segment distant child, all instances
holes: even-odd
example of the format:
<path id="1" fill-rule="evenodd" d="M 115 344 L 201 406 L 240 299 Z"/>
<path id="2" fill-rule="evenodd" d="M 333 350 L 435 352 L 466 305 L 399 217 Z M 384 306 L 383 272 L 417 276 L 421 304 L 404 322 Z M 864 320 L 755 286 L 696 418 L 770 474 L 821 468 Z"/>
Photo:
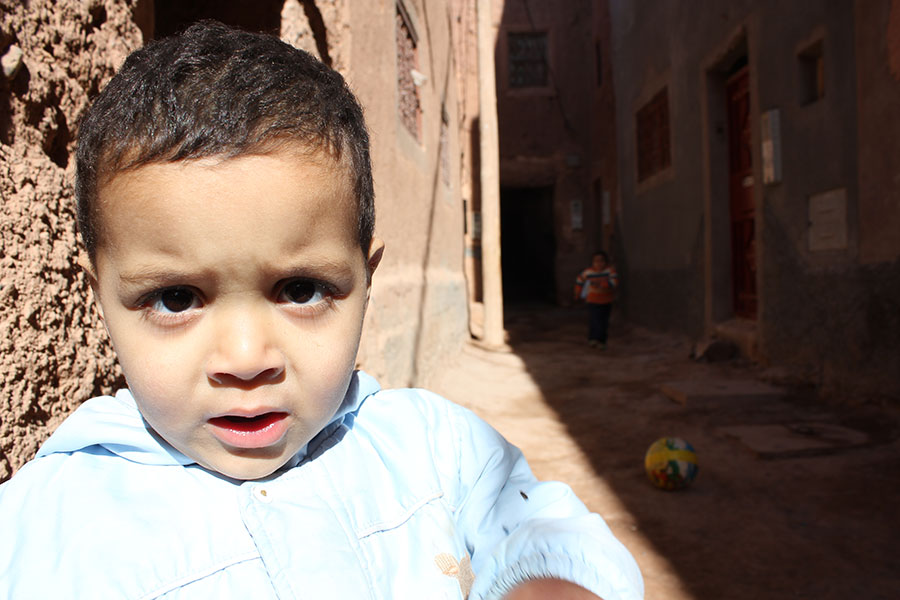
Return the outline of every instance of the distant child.
<path id="1" fill-rule="evenodd" d="M 611 310 L 618 284 L 618 278 L 615 268 L 609 264 L 608 254 L 602 250 L 593 254 L 591 266 L 580 273 L 576 279 L 574 293 L 576 301 L 583 301 L 587 303 L 589 314 L 588 343 L 593 347 L 607 349 L 608 329 Z"/>
<path id="2" fill-rule="evenodd" d="M 359 104 L 338 73 L 274 37 L 241 32 L 208 21 L 134 52 L 85 115 L 79 131 L 76 186 L 80 230 L 89 258 L 84 265 L 129 388 L 87 401 L 57 429 L 31 462 L 0 488 L 0 597 L 19 599 L 77 598 L 260 599 L 586 598 L 641 599 L 642 578 L 630 554 L 564 484 L 536 482 L 520 452 L 474 414 L 424 390 L 381 390 L 373 378 L 354 369 L 372 276 L 382 256 L 383 243 L 373 236 L 374 210 L 368 136 Z"/>

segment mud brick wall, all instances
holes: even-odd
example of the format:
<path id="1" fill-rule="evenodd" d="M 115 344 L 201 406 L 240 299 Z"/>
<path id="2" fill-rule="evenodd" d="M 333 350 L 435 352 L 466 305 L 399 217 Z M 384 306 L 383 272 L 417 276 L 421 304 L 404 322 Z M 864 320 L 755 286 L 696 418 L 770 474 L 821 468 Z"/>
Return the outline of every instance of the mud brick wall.
<path id="1" fill-rule="evenodd" d="M 88 100 L 105 84 L 130 51 L 143 43 L 133 19 L 134 2 L 91 0 L 0 0 L 0 54 L 3 68 L 0 85 L 0 317 L 0 482 L 33 456 L 42 441 L 75 406 L 95 394 L 109 392 L 123 381 L 91 300 L 88 282 L 78 267 L 73 186 L 73 147 L 78 118 Z"/>

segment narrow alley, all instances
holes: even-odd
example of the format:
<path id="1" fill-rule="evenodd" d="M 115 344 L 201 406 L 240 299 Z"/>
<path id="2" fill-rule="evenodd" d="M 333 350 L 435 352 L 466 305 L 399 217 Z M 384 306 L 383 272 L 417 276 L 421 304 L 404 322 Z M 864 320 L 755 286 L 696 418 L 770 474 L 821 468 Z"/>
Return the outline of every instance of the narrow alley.
<path id="1" fill-rule="evenodd" d="M 251 32 L 266 32 L 313 56 L 339 73 L 362 105 L 369 134 L 366 150 L 352 156 L 354 178 L 372 176 L 377 236 L 387 247 L 372 283 L 356 364 L 386 387 L 422 386 L 474 410 L 522 449 L 539 478 L 566 481 L 630 549 L 643 571 L 647 600 L 900 600 L 900 511 L 900 189 L 900 0 L 809 0 L 805 2 L 550 0 L 0 0 L 0 485 L 14 476 L 65 419 L 88 398 L 111 393 L 128 384 L 96 305 L 78 232 L 77 137 L 84 112 L 132 52 L 208 18 Z M 598 251 L 606 252 L 618 278 L 608 350 L 588 347 L 584 307 L 571 307 L 574 281 Z M 646 450 L 660 437 L 683 437 L 696 449 L 700 474 L 689 488 L 671 493 L 654 488 L 643 471 Z M 728 357 L 694 346 L 697 338 L 723 342 Z M 210 98 L 228 98 L 217 86 Z"/>
<path id="2" fill-rule="evenodd" d="M 609 351 L 591 350 L 583 340 L 583 314 L 578 309 L 542 308 L 516 309 L 506 316 L 510 350 L 497 352 L 469 345 L 453 365 L 448 365 L 428 386 L 481 415 L 524 451 L 539 478 L 566 480 L 593 511 L 600 513 L 637 558 L 645 578 L 646 597 L 651 600 L 845 598 L 896 599 L 900 591 L 895 542 L 900 534 L 900 519 L 891 505 L 900 492 L 896 468 L 900 453 L 899 412 L 870 399 L 814 400 L 808 391 L 778 381 L 778 372 L 738 361 L 709 363 L 692 360 L 689 341 L 614 321 Z M 643 458 L 648 445 L 663 435 L 686 438 L 698 452 L 699 473 L 692 487 L 675 493 L 654 489 L 643 472 Z"/>

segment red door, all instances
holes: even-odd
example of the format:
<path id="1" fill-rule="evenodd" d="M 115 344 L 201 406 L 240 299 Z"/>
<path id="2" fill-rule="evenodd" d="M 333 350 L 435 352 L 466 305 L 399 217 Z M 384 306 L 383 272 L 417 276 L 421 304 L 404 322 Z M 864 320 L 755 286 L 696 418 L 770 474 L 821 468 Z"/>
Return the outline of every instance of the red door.
<path id="1" fill-rule="evenodd" d="M 732 267 L 734 311 L 737 316 L 756 320 L 757 312 L 755 237 L 755 209 L 753 189 L 754 185 L 753 173 L 748 68 L 744 67 L 730 78 L 726 84 L 729 126 L 729 159 L 730 213 L 732 248 Z"/>

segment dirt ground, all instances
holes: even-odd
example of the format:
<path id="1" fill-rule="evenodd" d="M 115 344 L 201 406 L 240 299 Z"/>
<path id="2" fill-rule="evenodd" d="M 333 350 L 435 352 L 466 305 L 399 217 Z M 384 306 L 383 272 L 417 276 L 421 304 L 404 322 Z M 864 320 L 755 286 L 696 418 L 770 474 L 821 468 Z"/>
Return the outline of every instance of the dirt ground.
<path id="1" fill-rule="evenodd" d="M 900 413 L 896 404 L 853 398 L 823 401 L 805 389 L 783 385 L 771 388 L 772 372 L 738 361 L 707 363 L 691 360 L 689 340 L 652 332 L 614 321 L 608 351 L 589 349 L 584 338 L 584 313 L 577 309 L 544 308 L 508 310 L 509 351 L 492 351 L 468 345 L 455 362 L 429 382 L 429 388 L 476 411 L 522 449 L 539 478 L 566 480 L 593 511 L 600 513 L 635 556 L 644 575 L 647 599 L 885 599 L 900 599 L 900 517 L 896 508 L 900 493 Z M 698 452 L 699 473 L 692 487 L 675 493 L 652 488 L 642 468 L 647 446 L 663 435 L 686 438 Z M 661 392 L 676 381 L 689 391 L 679 396 Z M 727 392 L 705 395 L 705 388 Z"/>

